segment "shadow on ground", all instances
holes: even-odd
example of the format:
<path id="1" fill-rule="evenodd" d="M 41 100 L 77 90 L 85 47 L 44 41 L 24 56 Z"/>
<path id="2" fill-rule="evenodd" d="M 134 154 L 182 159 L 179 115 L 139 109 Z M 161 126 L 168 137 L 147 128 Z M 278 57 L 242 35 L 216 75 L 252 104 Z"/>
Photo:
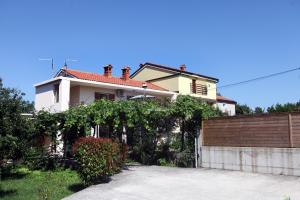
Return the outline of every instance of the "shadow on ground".
<path id="1" fill-rule="evenodd" d="M 84 183 L 75 183 L 77 184 L 73 184 L 69 186 L 68 185 L 68 190 L 72 191 L 73 192 L 77 192 L 82 190 L 86 188 L 87 187 L 89 186 L 82 184 Z M 98 184 L 96 185 L 101 184 L 105 184 L 109 183 L 112 179 L 109 177 L 105 177 L 101 179 L 95 183 L 95 185 Z"/>
<path id="2" fill-rule="evenodd" d="M 1 180 L 16 179 L 21 179 L 28 175 L 27 173 L 17 172 L 5 172 L 1 174 Z"/>
<path id="3" fill-rule="evenodd" d="M 4 190 L 0 189 L 0 198 L 4 198 L 4 197 L 13 195 L 17 193 L 17 190 Z"/>
<path id="4" fill-rule="evenodd" d="M 72 191 L 73 192 L 77 192 L 86 188 L 87 187 L 83 184 L 81 183 L 75 183 L 77 184 L 73 184 L 69 186 L 68 185 L 68 190 Z"/>

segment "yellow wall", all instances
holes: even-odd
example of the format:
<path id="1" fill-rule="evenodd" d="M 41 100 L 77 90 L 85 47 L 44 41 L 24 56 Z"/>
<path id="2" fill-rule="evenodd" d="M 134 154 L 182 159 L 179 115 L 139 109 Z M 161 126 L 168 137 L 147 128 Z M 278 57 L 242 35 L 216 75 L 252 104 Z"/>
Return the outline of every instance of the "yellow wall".
<path id="1" fill-rule="evenodd" d="M 177 76 L 164 79 L 153 81 L 150 82 L 154 84 L 169 90 L 169 91 L 178 92 L 183 95 L 188 95 L 209 99 L 216 100 L 216 83 L 212 82 L 213 81 L 208 81 L 204 79 L 196 79 L 196 83 L 204 85 L 208 86 L 207 87 L 208 91 L 207 95 L 193 94 L 192 95 L 190 85 L 191 83 L 194 78 L 182 75 Z"/>
<path id="2" fill-rule="evenodd" d="M 167 76 L 174 74 L 175 73 L 162 71 L 158 69 L 149 68 L 145 68 L 133 77 L 134 80 L 145 81 L 153 79 L 162 77 Z"/>
<path id="3" fill-rule="evenodd" d="M 180 76 L 179 79 L 179 93 L 184 95 L 188 95 L 188 94 L 192 96 L 216 100 L 216 83 L 203 79 L 199 79 L 201 78 L 196 79 L 196 83 L 202 84 L 207 86 L 208 92 L 208 94 L 207 95 L 193 94 L 191 92 L 190 84 L 193 82 L 191 81 L 195 78 L 184 76 Z"/>
<path id="4" fill-rule="evenodd" d="M 166 89 L 170 91 L 175 91 L 173 92 L 179 91 L 179 76 L 174 76 L 176 77 L 172 77 L 164 79 L 153 81 L 150 82 L 154 84 L 156 85 Z"/>
<path id="5" fill-rule="evenodd" d="M 168 78 L 152 81 L 150 82 L 152 83 L 173 92 L 179 92 L 179 94 L 185 95 L 189 95 L 202 98 L 216 100 L 216 82 L 202 78 L 193 76 L 183 75 L 178 75 L 180 76 L 176 76 Z M 154 69 L 146 67 L 137 74 L 133 79 L 136 80 L 145 81 L 157 78 L 159 78 L 175 74 L 175 72 L 168 72 L 162 71 L 158 69 Z M 192 94 L 191 92 L 190 83 L 191 85 L 193 79 L 196 79 L 196 83 L 202 84 L 207 86 L 208 91 L 208 95 Z"/>

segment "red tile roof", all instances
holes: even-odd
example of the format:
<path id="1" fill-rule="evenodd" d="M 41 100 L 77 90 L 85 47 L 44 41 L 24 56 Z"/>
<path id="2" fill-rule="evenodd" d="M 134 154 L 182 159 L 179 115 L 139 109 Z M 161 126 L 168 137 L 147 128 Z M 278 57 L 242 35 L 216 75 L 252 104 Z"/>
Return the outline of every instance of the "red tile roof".
<path id="1" fill-rule="evenodd" d="M 147 84 L 147 88 L 149 89 L 165 91 L 169 91 L 167 90 L 151 83 L 140 81 L 130 79 L 128 80 L 123 80 L 122 78 L 114 77 L 107 77 L 103 75 L 95 73 L 85 72 L 80 71 L 76 70 L 68 69 L 61 69 L 63 70 L 67 73 L 75 77 L 76 78 L 85 80 L 101 82 L 106 83 L 129 86 L 142 88 L 142 86 L 145 82 Z"/>
<path id="2" fill-rule="evenodd" d="M 221 102 L 228 103 L 236 104 L 237 102 L 231 99 L 227 98 L 223 96 L 218 96 L 217 94 L 217 102 Z"/>

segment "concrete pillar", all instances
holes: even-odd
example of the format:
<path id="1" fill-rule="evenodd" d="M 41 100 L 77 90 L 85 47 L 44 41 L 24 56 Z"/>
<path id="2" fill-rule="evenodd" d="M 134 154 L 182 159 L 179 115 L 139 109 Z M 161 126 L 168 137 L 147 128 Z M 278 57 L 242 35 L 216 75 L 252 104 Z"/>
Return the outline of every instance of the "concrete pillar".
<path id="1" fill-rule="evenodd" d="M 173 102 L 175 102 L 177 98 L 177 96 L 179 95 L 176 94 L 172 95 L 171 100 Z"/>
<path id="2" fill-rule="evenodd" d="M 69 109 L 70 95 L 70 80 L 62 79 L 60 83 L 59 90 L 59 95 L 60 107 L 60 111 L 65 111 Z"/>
<path id="3" fill-rule="evenodd" d="M 202 167 L 202 161 L 203 157 L 202 152 L 203 138 L 203 134 L 202 129 L 199 130 L 198 143 L 198 150 L 197 148 L 198 152 L 198 167 Z M 203 128 L 202 126 L 201 128 Z"/>

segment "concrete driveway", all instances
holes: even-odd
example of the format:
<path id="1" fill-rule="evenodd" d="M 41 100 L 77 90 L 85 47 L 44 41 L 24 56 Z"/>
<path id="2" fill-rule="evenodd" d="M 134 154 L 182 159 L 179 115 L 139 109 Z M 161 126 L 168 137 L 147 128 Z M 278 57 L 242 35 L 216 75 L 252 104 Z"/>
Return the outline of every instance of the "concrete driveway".
<path id="1" fill-rule="evenodd" d="M 70 196 L 64 199 L 69 200 L 151 200 L 228 200 L 284 200 L 286 195 L 290 196 L 291 200 L 296 200 L 300 199 L 300 177 L 268 175 L 219 170 L 207 169 L 195 169 L 175 168 L 152 166 L 139 166 L 132 167 L 113 177 L 109 183 L 96 185 L 92 186 Z"/>

